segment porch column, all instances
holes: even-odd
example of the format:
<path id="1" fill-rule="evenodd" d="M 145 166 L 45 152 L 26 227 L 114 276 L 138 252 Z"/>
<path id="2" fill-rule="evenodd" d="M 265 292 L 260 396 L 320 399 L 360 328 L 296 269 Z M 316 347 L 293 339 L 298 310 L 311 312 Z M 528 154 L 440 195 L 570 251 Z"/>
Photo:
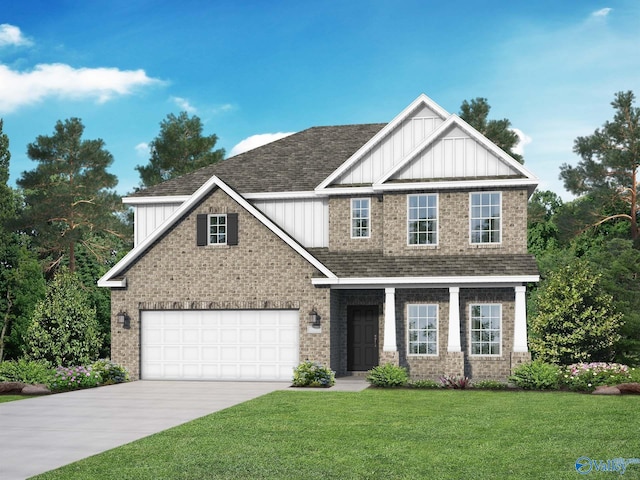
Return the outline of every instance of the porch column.
<path id="1" fill-rule="evenodd" d="M 395 288 L 385 288 L 385 300 L 384 323 L 384 335 L 383 352 L 397 352 L 396 329 L 395 296 Z"/>
<path id="2" fill-rule="evenodd" d="M 526 303 L 526 299 L 525 295 L 526 291 L 526 286 L 515 286 L 515 310 L 514 335 L 513 352 L 528 352 L 527 341 Z"/>
<path id="3" fill-rule="evenodd" d="M 460 325 L 460 314 L 459 295 L 460 287 L 449 287 L 449 314 L 448 337 L 448 352 L 461 352 Z"/>

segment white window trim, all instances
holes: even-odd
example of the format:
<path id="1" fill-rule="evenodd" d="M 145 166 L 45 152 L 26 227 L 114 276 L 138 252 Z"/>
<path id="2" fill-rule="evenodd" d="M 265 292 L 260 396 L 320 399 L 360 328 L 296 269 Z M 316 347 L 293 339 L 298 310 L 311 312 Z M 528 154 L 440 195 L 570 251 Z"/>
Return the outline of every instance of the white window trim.
<path id="1" fill-rule="evenodd" d="M 367 239 L 371 238 L 372 225 L 371 224 L 371 215 L 372 217 L 371 207 L 372 203 L 370 197 L 361 197 L 357 198 L 352 198 L 350 202 L 350 231 L 351 239 Z M 362 201 L 365 200 L 368 202 L 368 215 L 367 219 L 368 221 L 367 236 L 354 236 L 353 222 L 354 218 L 353 216 L 354 210 L 354 201 Z"/>
<path id="2" fill-rule="evenodd" d="M 439 241 L 440 237 L 439 232 L 440 228 L 439 215 L 439 193 L 421 193 L 419 194 L 407 194 L 406 199 L 406 246 L 414 248 L 434 248 L 439 246 Z M 409 218 L 410 205 L 409 198 L 412 197 L 417 197 L 419 196 L 434 196 L 436 200 L 436 215 L 435 219 L 436 223 L 436 243 L 417 244 L 410 243 Z"/>
<path id="3" fill-rule="evenodd" d="M 503 201 L 503 196 L 502 191 L 482 191 L 478 192 L 470 192 L 469 195 L 468 214 L 469 212 L 469 223 L 468 227 L 469 233 L 468 239 L 471 246 L 486 245 L 492 245 L 497 246 L 502 245 L 504 230 Z M 472 242 L 472 219 L 472 209 L 473 205 L 472 200 L 474 193 L 475 195 L 482 194 L 500 194 L 500 242 Z"/>
<path id="4" fill-rule="evenodd" d="M 406 342 L 407 356 L 412 357 L 439 357 L 439 346 L 440 326 L 439 305 L 436 303 L 408 303 L 406 306 Z M 436 353 L 427 353 L 423 354 L 419 353 L 410 353 L 409 311 L 410 306 L 435 306 L 436 310 Z"/>
<path id="5" fill-rule="evenodd" d="M 468 323 L 469 325 L 469 355 L 475 358 L 479 358 L 483 357 L 488 358 L 498 358 L 502 357 L 503 351 L 503 309 L 501 303 L 480 302 L 476 302 L 469 305 Z M 499 306 L 500 324 L 499 332 L 500 338 L 499 347 L 501 352 L 497 354 L 473 354 L 473 348 L 472 333 L 473 329 L 472 314 L 472 310 L 474 306 Z"/>
<path id="6" fill-rule="evenodd" d="M 207 246 L 227 246 L 228 232 L 228 222 L 226 214 L 209 214 L 207 218 L 208 218 L 207 225 Z M 225 239 L 224 243 L 211 243 L 211 219 L 214 217 L 225 217 Z"/>

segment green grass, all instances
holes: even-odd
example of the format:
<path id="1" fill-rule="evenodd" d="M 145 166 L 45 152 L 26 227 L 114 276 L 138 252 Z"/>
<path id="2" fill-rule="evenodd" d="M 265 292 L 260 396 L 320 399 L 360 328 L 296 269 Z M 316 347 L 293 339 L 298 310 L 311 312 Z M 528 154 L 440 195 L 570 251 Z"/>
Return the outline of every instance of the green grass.
<path id="1" fill-rule="evenodd" d="M 328 392 L 277 392 L 42 475 L 37 479 L 241 479 L 327 479 L 356 478 L 387 479 L 402 478 L 457 479 L 486 478 L 573 479 L 581 477 L 574 468 L 577 457 L 586 456 L 600 460 L 640 457 L 640 396 L 598 396 L 561 392 L 434 391 L 370 389 L 360 393 Z M 640 465 L 630 465 L 624 478 L 640 478 Z M 594 472 L 595 476 L 608 476 L 603 472 Z"/>
<path id="2" fill-rule="evenodd" d="M 0 395 L 0 403 L 10 402 L 13 401 L 20 400 L 28 398 L 32 398 L 30 396 L 22 395 L 6 395 L 2 394 L 4 395 Z"/>

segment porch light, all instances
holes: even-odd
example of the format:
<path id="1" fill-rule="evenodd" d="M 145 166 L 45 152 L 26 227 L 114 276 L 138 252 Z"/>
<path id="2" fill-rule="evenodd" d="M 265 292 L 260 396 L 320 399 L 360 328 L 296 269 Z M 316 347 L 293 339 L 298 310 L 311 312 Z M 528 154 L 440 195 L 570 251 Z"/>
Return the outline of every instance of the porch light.
<path id="1" fill-rule="evenodd" d="M 120 310 L 120 312 L 116 315 L 116 319 L 118 323 L 123 327 L 121 328 L 129 329 L 130 327 L 130 318 L 126 312 L 122 310 Z"/>
<path id="2" fill-rule="evenodd" d="M 308 320 L 311 325 L 315 328 L 319 328 L 321 325 L 320 326 L 320 321 L 321 317 L 320 316 L 317 312 L 314 306 L 310 312 L 309 312 L 308 316 Z"/>

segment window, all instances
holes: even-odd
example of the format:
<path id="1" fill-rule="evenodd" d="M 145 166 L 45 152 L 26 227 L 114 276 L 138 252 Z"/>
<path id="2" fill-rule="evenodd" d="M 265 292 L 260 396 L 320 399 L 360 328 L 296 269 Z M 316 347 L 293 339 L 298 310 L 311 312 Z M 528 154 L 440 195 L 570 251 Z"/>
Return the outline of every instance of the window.
<path id="1" fill-rule="evenodd" d="M 364 199 L 351 199 L 351 238 L 370 238 L 370 200 L 366 198 Z"/>
<path id="2" fill-rule="evenodd" d="M 437 227 L 438 205 L 436 193 L 426 195 L 408 195 L 408 245 L 434 245 L 438 244 Z"/>
<path id="3" fill-rule="evenodd" d="M 408 354 L 413 355 L 437 355 L 438 351 L 437 345 L 438 333 L 438 307 L 434 304 L 408 304 Z"/>
<path id="4" fill-rule="evenodd" d="M 501 304 L 474 304 L 470 306 L 471 318 L 471 355 L 501 355 Z"/>
<path id="5" fill-rule="evenodd" d="M 471 193 L 471 200 L 470 225 L 471 243 L 477 244 L 482 243 L 501 243 L 501 192 L 484 192 L 482 193 Z"/>
<path id="6" fill-rule="evenodd" d="M 209 215 L 209 244 L 213 245 L 216 244 L 221 244 L 223 245 L 227 243 L 227 219 L 226 215 Z"/>

